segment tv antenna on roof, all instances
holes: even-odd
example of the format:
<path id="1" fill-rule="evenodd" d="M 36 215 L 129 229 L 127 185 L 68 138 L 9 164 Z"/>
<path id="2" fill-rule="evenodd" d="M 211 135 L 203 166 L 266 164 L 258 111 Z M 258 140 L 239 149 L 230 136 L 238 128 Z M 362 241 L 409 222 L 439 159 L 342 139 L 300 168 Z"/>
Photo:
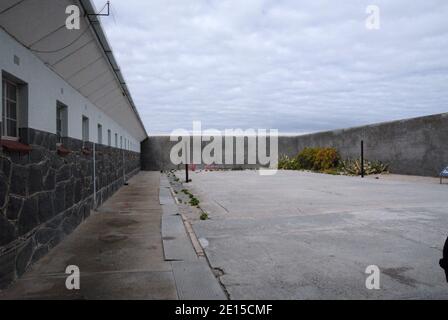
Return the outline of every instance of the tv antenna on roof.
<path id="1" fill-rule="evenodd" d="M 110 1 L 107 1 L 103 8 L 98 12 L 100 13 L 87 14 L 87 16 L 109 16 L 110 14 Z M 107 13 L 102 13 L 103 11 L 107 6 Z"/>

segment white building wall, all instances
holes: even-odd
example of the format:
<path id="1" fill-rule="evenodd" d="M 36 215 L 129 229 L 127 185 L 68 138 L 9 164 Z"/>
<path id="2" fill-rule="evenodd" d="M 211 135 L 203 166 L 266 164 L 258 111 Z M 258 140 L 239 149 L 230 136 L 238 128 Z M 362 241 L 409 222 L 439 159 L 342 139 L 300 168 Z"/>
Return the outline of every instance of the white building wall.
<path id="1" fill-rule="evenodd" d="M 59 101 L 68 106 L 68 136 L 77 139 L 82 139 L 82 115 L 89 117 L 89 141 L 98 142 L 98 135 L 97 124 L 101 123 L 103 130 L 103 144 L 108 145 L 107 130 L 110 129 L 112 133 L 112 146 L 114 146 L 114 135 L 118 132 L 118 139 L 122 136 L 124 145 L 124 139 L 131 142 L 131 150 L 140 152 L 140 141 L 131 136 L 128 132 L 78 92 L 47 66 L 36 56 L 0 28 L 0 69 L 9 73 L 28 84 L 28 127 L 56 134 L 56 102 Z M 14 56 L 20 57 L 20 65 L 14 64 Z M 121 145 L 118 140 L 118 148 Z"/>

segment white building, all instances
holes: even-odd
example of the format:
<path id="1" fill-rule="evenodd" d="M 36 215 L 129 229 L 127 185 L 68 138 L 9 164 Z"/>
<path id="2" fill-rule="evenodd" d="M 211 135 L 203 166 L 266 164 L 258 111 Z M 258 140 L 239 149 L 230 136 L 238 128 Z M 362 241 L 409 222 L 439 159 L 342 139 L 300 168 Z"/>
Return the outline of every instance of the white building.
<path id="1" fill-rule="evenodd" d="M 0 70 L 1 74 L 0 205 L 0 289 L 8 285 L 23 274 L 30 265 L 41 257 L 89 216 L 92 210 L 118 190 L 128 178 L 140 170 L 140 143 L 147 135 L 118 65 L 90 0 L 0 0 Z M 80 14 L 80 29 L 68 29 L 66 23 L 68 16 L 66 8 L 74 5 L 78 6 Z"/>
<path id="2" fill-rule="evenodd" d="M 95 10 L 90 1 L 60 0 L 2 0 L 0 4 L 0 67 L 2 75 L 2 137 L 7 139 L 19 137 L 19 127 L 27 127 L 51 133 L 57 133 L 70 137 L 123 148 L 139 152 L 141 142 L 147 135 L 134 104 L 119 67 L 115 59 L 97 16 L 84 16 L 85 13 L 94 14 Z M 66 12 L 66 8 L 71 5 L 77 5 L 81 11 L 80 30 L 66 28 L 66 20 L 69 16 Z M 61 120 L 58 129 L 57 118 Z"/>

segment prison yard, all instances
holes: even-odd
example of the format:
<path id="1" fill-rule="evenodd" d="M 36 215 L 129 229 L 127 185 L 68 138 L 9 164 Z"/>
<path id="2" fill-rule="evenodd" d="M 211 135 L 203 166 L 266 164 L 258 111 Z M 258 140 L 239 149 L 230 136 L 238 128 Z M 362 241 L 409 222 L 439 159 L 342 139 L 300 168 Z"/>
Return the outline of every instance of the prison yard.
<path id="1" fill-rule="evenodd" d="M 30 154 L 18 157 L 9 149 L 4 149 L 2 159 L 6 179 L 6 217 L 13 217 L 15 199 L 21 200 L 17 220 L 9 218 L 26 237 L 15 234 L 19 239 L 2 248 L 1 255 L 0 299 L 180 299 L 184 300 L 299 299 L 448 299 L 445 272 L 439 265 L 447 235 L 448 216 L 446 212 L 448 185 L 443 164 L 446 150 L 434 147 L 445 135 L 447 115 L 432 116 L 314 135 L 269 137 L 269 157 L 280 154 L 277 167 L 267 170 L 259 163 L 248 163 L 248 139 L 243 139 L 243 162 L 228 166 L 201 163 L 176 165 L 168 160 L 174 143 L 170 137 L 148 137 L 141 145 L 140 162 L 137 153 L 93 143 L 93 154 L 82 152 L 86 145 L 74 139 L 65 144 L 72 152 L 63 156 L 52 145 L 53 141 L 44 134 L 30 130 Z M 19 169 L 24 170 L 27 178 L 16 178 Z M 414 128 L 411 133 L 396 128 L 405 126 Z M 39 219 L 30 224 L 33 209 Z M 20 194 L 19 181 L 23 181 L 24 196 Z M 48 179 L 55 179 L 55 185 L 48 184 Z M 200 152 L 210 147 L 201 144 Z M 227 155 L 225 143 L 221 155 Z M 378 141 L 378 135 L 389 138 Z"/>
<path id="2" fill-rule="evenodd" d="M 199 202 L 200 209 L 183 202 L 186 207 L 190 206 L 187 215 L 212 267 L 231 299 L 448 299 L 445 276 L 439 265 L 443 247 L 447 234 L 448 217 L 446 213 L 447 185 L 441 185 L 438 178 L 395 175 L 391 174 L 372 175 L 365 178 L 298 171 L 282 170 L 271 176 L 261 176 L 256 170 L 234 171 L 198 170 L 190 173 L 191 182 L 183 185 Z M 367 267 L 374 265 L 380 269 L 380 289 L 366 289 Z M 185 172 L 177 170 L 171 180 L 175 190 L 179 189 L 178 183 L 185 180 Z M 205 211 L 209 217 L 202 221 L 200 216 Z"/>
<path id="3" fill-rule="evenodd" d="M 249 123 L 236 122 L 246 129 L 209 134 L 194 120 L 193 131 L 171 129 L 180 136 L 157 135 L 144 125 L 124 77 L 127 68 L 120 67 L 102 25 L 100 15 L 92 0 L 22 1 L 0 1 L 0 68 L 2 105 L 0 120 L 0 299 L 181 299 L 185 300 L 268 299 L 448 299 L 448 293 L 444 271 L 439 265 L 448 231 L 447 201 L 448 197 L 448 112 L 413 118 L 307 134 L 278 135 L 277 129 L 248 129 Z M 174 127 L 176 111 L 162 105 L 153 110 L 150 105 L 158 102 L 140 95 L 139 101 L 148 101 L 145 117 L 158 122 L 159 111 L 167 111 L 166 123 Z M 63 20 L 68 22 L 67 7 L 79 13 L 78 28 L 64 28 Z M 207 97 L 207 103 L 221 126 L 221 113 Z M 152 88 L 137 91 L 164 96 Z M 250 116 L 267 115 L 260 108 Z M 265 101 L 255 96 L 246 101 Z"/>

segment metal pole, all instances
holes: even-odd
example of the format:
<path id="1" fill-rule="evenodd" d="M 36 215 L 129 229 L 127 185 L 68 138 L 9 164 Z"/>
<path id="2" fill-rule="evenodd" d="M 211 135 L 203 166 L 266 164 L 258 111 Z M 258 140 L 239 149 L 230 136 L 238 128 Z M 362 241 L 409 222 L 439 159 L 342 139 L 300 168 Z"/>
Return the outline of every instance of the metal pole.
<path id="1" fill-rule="evenodd" d="M 94 205 L 94 209 L 95 209 L 97 205 L 96 196 L 96 145 L 97 144 L 93 143 L 93 193 Z"/>
<path id="2" fill-rule="evenodd" d="M 123 182 L 125 186 L 129 184 L 126 181 L 125 163 L 125 160 L 124 149 L 122 149 L 122 154 L 123 170 Z"/>
<path id="3" fill-rule="evenodd" d="M 186 179 L 186 183 L 190 182 L 189 181 L 189 170 L 188 166 L 189 160 L 189 152 L 188 148 L 189 144 L 187 143 L 186 142 L 185 151 L 185 163 Z"/>
<path id="4" fill-rule="evenodd" d="M 363 179 L 365 174 L 364 169 L 364 142 L 365 141 L 361 140 L 361 176 Z"/>

